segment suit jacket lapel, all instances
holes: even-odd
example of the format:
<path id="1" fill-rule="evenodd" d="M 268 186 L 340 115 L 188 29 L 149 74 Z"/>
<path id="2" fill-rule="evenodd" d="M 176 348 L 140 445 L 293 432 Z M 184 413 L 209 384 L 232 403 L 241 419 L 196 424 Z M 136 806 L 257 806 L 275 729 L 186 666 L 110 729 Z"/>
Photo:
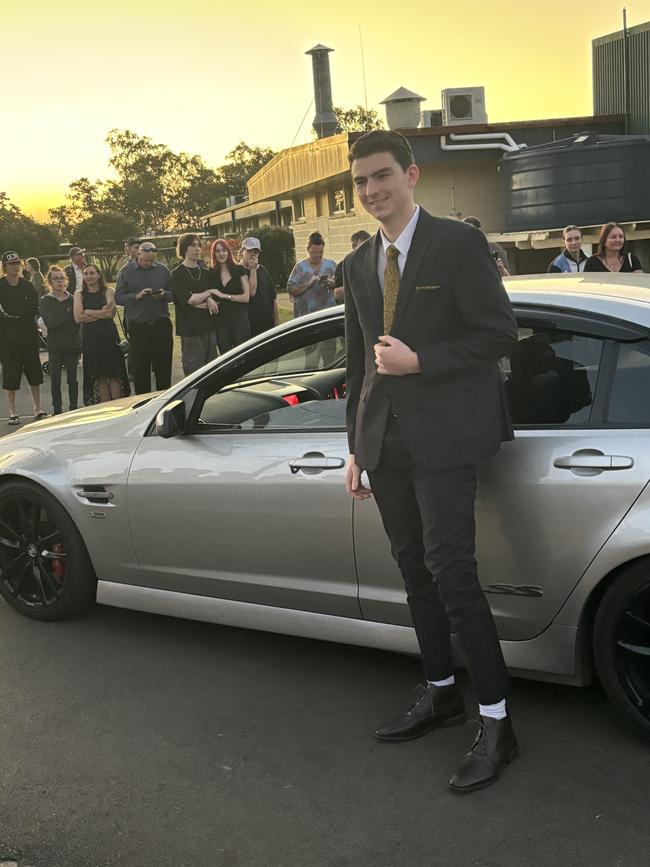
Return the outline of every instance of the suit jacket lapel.
<path id="1" fill-rule="evenodd" d="M 365 274 L 366 284 L 373 309 L 380 324 L 380 329 L 378 335 L 383 333 L 383 297 L 377 271 L 378 252 L 381 244 L 380 232 L 378 231 L 374 238 L 366 245 L 365 266 Z"/>
<path id="2" fill-rule="evenodd" d="M 409 302 L 414 295 L 416 278 L 422 260 L 433 239 L 433 222 L 428 213 L 421 208 L 416 227 L 408 253 L 404 270 L 400 280 L 400 285 L 391 332 L 394 333 L 399 326 Z"/>

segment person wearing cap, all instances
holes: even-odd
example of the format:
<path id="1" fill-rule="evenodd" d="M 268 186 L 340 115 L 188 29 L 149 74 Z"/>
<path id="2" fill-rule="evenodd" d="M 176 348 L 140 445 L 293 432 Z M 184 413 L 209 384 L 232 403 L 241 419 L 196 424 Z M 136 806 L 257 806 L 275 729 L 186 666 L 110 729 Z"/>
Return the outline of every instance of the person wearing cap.
<path id="1" fill-rule="evenodd" d="M 197 234 L 187 233 L 178 237 L 176 253 L 181 262 L 171 273 L 172 290 L 176 314 L 176 332 L 181 340 L 181 354 L 183 371 L 186 376 L 192 373 L 216 357 L 217 353 L 216 320 L 219 309 L 217 301 L 213 298 L 212 291 L 217 285 L 214 272 L 200 265 L 202 242 Z"/>
<path id="2" fill-rule="evenodd" d="M 124 251 L 124 257 L 118 265 L 116 272 L 119 279 L 119 273 L 123 267 L 137 260 L 137 255 L 141 240 L 133 235 L 125 239 L 123 247 Z M 133 382 L 134 376 L 132 354 L 128 353 L 126 357 L 126 364 L 129 380 Z M 125 339 L 129 337 L 128 324 L 128 317 L 125 309 L 121 321 Z"/>
<path id="3" fill-rule="evenodd" d="M 248 314 L 251 336 L 257 335 L 279 324 L 279 315 L 276 290 L 270 273 L 266 267 L 258 262 L 261 251 L 260 241 L 254 237 L 246 237 L 243 241 L 241 247 L 241 261 L 249 280 L 250 294 L 250 300 L 248 308 Z"/>
<path id="4" fill-rule="evenodd" d="M 137 394 L 151 392 L 151 371 L 153 367 L 156 381 L 156 390 L 164 390 L 170 387 L 173 344 L 172 326 L 167 305 L 173 300 L 170 271 L 163 265 L 155 261 L 157 249 L 153 243 L 146 241 L 139 245 L 137 260 L 123 267 L 118 275 L 115 293 L 116 303 L 124 307 L 129 321 L 129 351 L 132 356 L 134 375 L 134 387 Z"/>
<path id="5" fill-rule="evenodd" d="M 64 270 L 68 278 L 68 284 L 72 293 L 77 289 L 81 289 L 83 284 L 83 269 L 86 265 L 85 254 L 85 250 L 77 246 L 72 246 L 69 251 L 70 264 L 65 267 Z"/>
<path id="6" fill-rule="evenodd" d="M 2 272 L 0 279 L 0 344 L 2 355 L 3 378 L 2 387 L 6 391 L 9 405 L 9 424 L 14 426 L 20 423 L 16 408 L 16 393 L 20 386 L 23 372 L 30 386 L 34 409 L 34 418 L 39 419 L 48 415 L 41 409 L 40 386 L 44 381 L 39 355 L 39 335 L 35 320 L 39 310 L 38 293 L 32 284 L 21 275 L 24 264 L 16 251 L 7 251 L 1 256 Z"/>

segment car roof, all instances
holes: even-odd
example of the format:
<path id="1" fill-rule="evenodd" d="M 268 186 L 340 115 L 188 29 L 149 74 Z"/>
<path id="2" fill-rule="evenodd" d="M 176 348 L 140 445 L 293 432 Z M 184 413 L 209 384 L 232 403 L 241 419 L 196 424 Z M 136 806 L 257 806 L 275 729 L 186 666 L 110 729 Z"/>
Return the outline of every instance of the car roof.
<path id="1" fill-rule="evenodd" d="M 596 272 L 592 273 L 524 275 L 506 278 L 504 284 L 513 304 L 530 304 L 564 308 L 579 312 L 587 312 L 633 322 L 650 329 L 650 274 L 628 274 Z"/>

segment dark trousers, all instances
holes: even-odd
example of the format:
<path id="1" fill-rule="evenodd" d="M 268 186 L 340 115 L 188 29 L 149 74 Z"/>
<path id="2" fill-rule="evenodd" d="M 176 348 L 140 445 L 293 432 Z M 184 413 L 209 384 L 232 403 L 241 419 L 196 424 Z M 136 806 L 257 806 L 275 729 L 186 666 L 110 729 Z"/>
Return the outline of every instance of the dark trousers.
<path id="1" fill-rule="evenodd" d="M 249 339 L 251 335 L 248 317 L 245 308 L 241 313 L 217 314 L 216 321 L 216 332 L 218 349 L 220 354 L 224 353 L 244 342 Z M 220 305 L 231 304 L 237 304 L 237 302 L 220 301 Z"/>
<path id="2" fill-rule="evenodd" d="M 450 637 L 450 629 L 459 637 L 466 655 L 469 670 L 480 704 L 491 704 L 503 699 L 508 694 L 509 682 L 493 617 L 478 580 L 475 552 L 475 533 L 474 510 L 476 490 L 476 468 L 472 465 L 436 472 L 416 463 L 412 457 L 399 428 L 398 420 L 391 416 L 388 422 L 379 467 L 369 474 L 371 485 L 392 549 L 405 583 L 408 601 L 428 680 L 442 680 L 450 676 L 453 670 Z"/>
<path id="3" fill-rule="evenodd" d="M 69 401 L 69 409 L 77 409 L 78 401 L 78 384 L 77 369 L 80 353 L 76 351 L 48 351 L 48 357 L 51 392 L 53 409 L 54 414 L 62 413 L 61 373 L 65 366 Z"/>
<path id="4" fill-rule="evenodd" d="M 150 324 L 129 320 L 129 351 L 132 356 L 135 393 L 139 394 L 151 392 L 151 369 L 155 370 L 156 390 L 163 390 L 169 388 L 171 384 L 171 369 L 173 345 L 172 326 L 170 319 L 166 317 L 157 320 Z"/>

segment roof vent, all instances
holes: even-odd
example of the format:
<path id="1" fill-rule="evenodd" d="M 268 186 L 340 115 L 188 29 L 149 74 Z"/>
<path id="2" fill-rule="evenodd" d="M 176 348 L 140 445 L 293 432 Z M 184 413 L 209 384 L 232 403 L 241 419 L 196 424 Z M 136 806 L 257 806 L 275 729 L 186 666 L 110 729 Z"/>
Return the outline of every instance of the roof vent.
<path id="1" fill-rule="evenodd" d="M 404 129 L 417 128 L 420 123 L 420 104 L 425 98 L 401 86 L 400 88 L 380 102 L 386 106 L 386 116 L 389 129 Z"/>

